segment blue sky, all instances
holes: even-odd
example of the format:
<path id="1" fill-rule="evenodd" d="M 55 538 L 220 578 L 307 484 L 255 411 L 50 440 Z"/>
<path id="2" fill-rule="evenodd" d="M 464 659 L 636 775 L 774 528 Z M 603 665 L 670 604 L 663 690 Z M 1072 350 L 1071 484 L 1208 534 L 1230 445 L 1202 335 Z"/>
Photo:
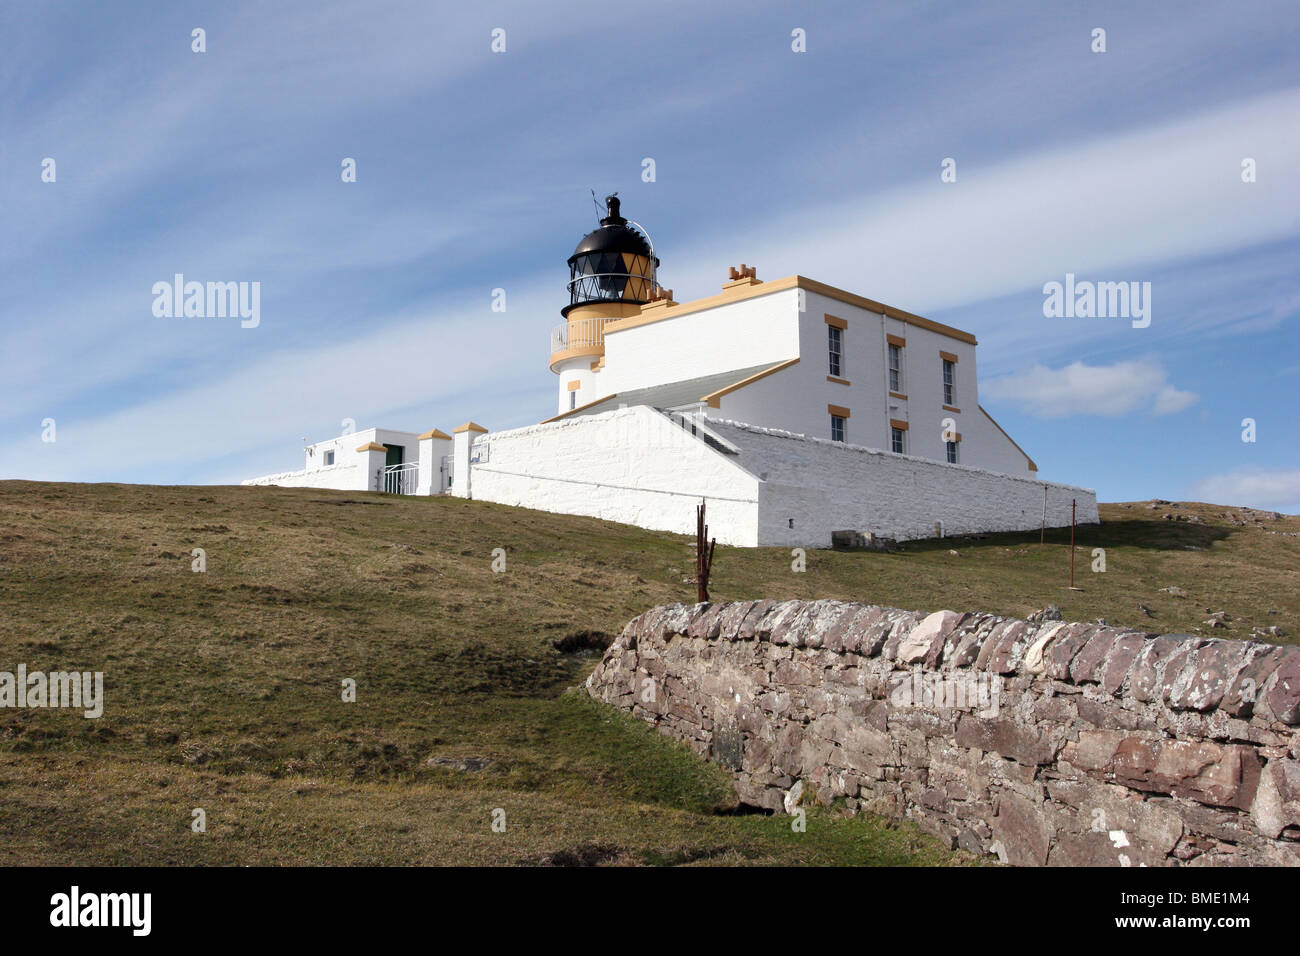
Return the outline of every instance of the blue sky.
<path id="1" fill-rule="evenodd" d="M 495 430 L 535 422 L 554 410 L 547 337 L 565 300 L 566 256 L 596 219 L 590 192 L 620 191 L 625 213 L 650 229 L 663 263 L 659 277 L 680 302 L 715 293 L 730 264 L 756 264 L 760 279 L 799 273 L 976 333 L 982 403 L 1040 465 L 1040 476 L 1095 487 L 1100 499 L 1190 498 L 1300 512 L 1300 67 L 1300 9 L 1293 3 L 1015 4 L 520 3 L 310 3 L 7 4 L 0 11 L 0 279 L 1 283 L 0 478 L 212 484 L 301 466 L 301 443 L 336 436 L 342 421 L 421 431 L 473 419 Z M 261 321 L 154 317 L 152 285 L 181 272 L 189 279 L 261 282 Z M 1044 282 L 1084 279 L 1152 283 L 1151 326 L 1139 330 L 1122 318 L 1044 318 Z M 356 159 L 357 182 L 340 181 L 342 158 Z M 957 182 L 940 182 L 941 162 L 956 159 Z M 507 312 L 492 312 L 492 289 L 506 289 Z M 206 53 L 191 52 L 193 28 L 206 30 Z M 1242 183 L 1242 159 L 1255 160 L 1257 181 Z M 1256 442 L 1242 442 L 1242 419 L 1256 420 Z M 1106 29 L 1106 53 L 1091 52 L 1096 27 Z M 506 52 L 491 51 L 493 29 L 505 29 Z M 806 53 L 791 50 L 793 29 L 806 31 Z M 41 181 L 44 158 L 56 160 L 56 181 Z M 53 418 L 58 440 L 42 442 L 42 421 Z M 655 182 L 641 181 L 645 157 L 655 160 Z"/>

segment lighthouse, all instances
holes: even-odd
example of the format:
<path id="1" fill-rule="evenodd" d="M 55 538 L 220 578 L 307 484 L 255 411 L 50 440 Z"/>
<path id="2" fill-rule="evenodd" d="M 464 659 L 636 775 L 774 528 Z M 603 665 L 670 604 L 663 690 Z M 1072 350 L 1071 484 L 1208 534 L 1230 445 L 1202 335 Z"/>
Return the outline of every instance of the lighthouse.
<path id="1" fill-rule="evenodd" d="M 600 220 L 599 228 L 584 236 L 569 259 L 569 303 L 560 311 L 565 320 L 552 331 L 549 368 L 558 375 L 557 414 L 570 411 L 592 397 L 592 383 L 605 361 L 604 328 L 607 323 L 634 316 L 656 295 L 658 264 L 650 237 L 643 228 L 620 215 L 620 200 L 614 194 L 605 198 L 607 215 Z"/>
<path id="2" fill-rule="evenodd" d="M 246 483 L 411 494 L 450 494 L 503 504 L 623 522 L 654 530 L 690 533 L 700 499 L 706 499 L 718 542 L 739 546 L 824 547 L 865 533 L 899 539 L 1068 525 L 1077 510 L 1087 524 L 1097 522 L 1095 491 L 1035 480 L 1036 465 L 979 404 L 975 335 L 798 274 L 764 280 L 745 262 L 719 273 L 720 292 L 680 303 L 660 284 L 654 244 L 645 228 L 621 215 L 618 196 L 609 195 L 597 227 L 582 238 L 569 258 L 568 297 L 550 340 L 549 367 L 558 379 L 556 410 L 538 423 L 494 432 L 470 420 L 453 430 L 350 432 L 308 447 L 305 469 L 251 479 Z"/>

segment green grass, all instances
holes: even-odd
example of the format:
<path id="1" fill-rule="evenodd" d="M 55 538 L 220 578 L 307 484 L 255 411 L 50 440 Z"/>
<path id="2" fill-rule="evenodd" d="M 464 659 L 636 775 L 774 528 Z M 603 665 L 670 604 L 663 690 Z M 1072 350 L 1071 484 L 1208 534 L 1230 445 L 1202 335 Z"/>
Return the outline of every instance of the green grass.
<path id="1" fill-rule="evenodd" d="M 680 536 L 451 498 L 401 498 L 303 489 L 151 487 L 0 482 L 0 668 L 104 670 L 105 716 L 91 721 L 64 711 L 0 710 L 0 859 L 8 863 L 217 864 L 370 864 L 585 862 L 678 864 L 965 863 L 907 824 L 819 809 L 809 815 L 807 833 L 793 833 L 786 818 L 720 814 L 733 802 L 727 774 L 636 720 L 565 690 L 581 684 L 597 657 L 556 650 L 556 641 L 586 632 L 614 635 L 629 618 L 658 603 L 693 599 L 691 542 Z M 712 593 L 716 599 L 837 597 L 923 609 L 946 607 L 1023 614 L 1055 602 L 1066 616 L 1173 632 L 1201 627 L 1209 609 L 1229 612 L 1227 637 L 1278 624 L 1291 641 L 1300 618 L 1295 576 L 1300 540 L 1300 521 L 1201 505 L 1170 508 L 1110 505 L 1101 527 L 1080 529 L 1076 571 L 1083 592 L 1066 590 L 1069 554 L 1061 533 L 1010 535 L 914 544 L 894 554 L 809 552 L 807 573 L 792 573 L 788 549 L 718 549 Z M 1107 548 L 1107 573 L 1088 571 L 1094 546 Z M 207 834 L 189 829 L 195 807 L 207 811 Z M 207 572 L 190 571 L 195 546 L 207 550 Z M 507 572 L 492 573 L 492 550 L 506 548 Z M 342 679 L 357 681 L 357 702 L 341 701 Z M 492 812 L 505 810 L 506 832 L 492 832 Z M 1197 515 L 1199 522 L 1163 520 L 1164 513 Z M 1159 592 L 1167 584 L 1187 590 L 1186 599 Z"/>

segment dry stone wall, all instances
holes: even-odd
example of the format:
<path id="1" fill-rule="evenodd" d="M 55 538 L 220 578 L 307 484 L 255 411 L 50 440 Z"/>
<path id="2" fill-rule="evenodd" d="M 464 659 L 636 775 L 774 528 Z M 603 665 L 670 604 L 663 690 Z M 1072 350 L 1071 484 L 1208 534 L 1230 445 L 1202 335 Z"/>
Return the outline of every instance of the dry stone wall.
<path id="1" fill-rule="evenodd" d="M 734 772 L 737 795 L 747 803 L 787 813 L 799 799 L 905 816 L 954 845 L 1016 865 L 1298 865 L 1300 855 L 1300 648 L 1181 635 L 1157 635 L 1092 624 L 1026 621 L 979 613 L 921 612 L 834 601 L 760 601 L 658 607 L 629 622 L 586 683 L 590 694 L 646 720 Z"/>

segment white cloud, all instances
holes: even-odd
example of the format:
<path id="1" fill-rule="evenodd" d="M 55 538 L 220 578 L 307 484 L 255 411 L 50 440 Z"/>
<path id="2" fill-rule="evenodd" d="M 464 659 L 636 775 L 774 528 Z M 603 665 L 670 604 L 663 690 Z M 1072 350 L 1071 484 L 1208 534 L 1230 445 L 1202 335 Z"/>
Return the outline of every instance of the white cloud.
<path id="1" fill-rule="evenodd" d="M 1159 415 L 1172 414 L 1189 407 L 1196 402 L 1198 397 L 1196 393 L 1178 389 L 1172 386 L 1166 385 L 1160 389 L 1156 396 L 1155 405 L 1153 409 L 1154 414 Z"/>
<path id="2" fill-rule="evenodd" d="M 664 280 L 684 299 L 715 292 L 727 264 L 757 261 L 764 279 L 799 272 L 911 310 L 928 311 L 1036 287 L 1069 271 L 1091 279 L 1143 279 L 1149 264 L 1240 249 L 1300 233 L 1294 210 L 1300 151 L 1300 87 L 1229 103 L 1157 127 L 1101 132 L 1073 129 L 1067 139 L 979 165 L 961 153 L 959 183 L 939 184 L 937 161 L 909 184 L 878 193 L 865 175 L 833 204 L 818 208 L 773 191 L 737 205 L 737 218 L 692 224 L 693 233 L 665 250 Z M 61 422 L 58 445 L 41 446 L 35 435 L 0 450 L 0 474 L 58 478 L 131 475 L 140 481 L 169 462 L 186 461 L 195 476 L 217 458 L 223 473 L 240 474 L 295 465 L 296 457 L 263 461 L 268 445 L 353 415 L 359 422 L 420 428 L 473 416 L 525 414 L 501 392 L 502 383 L 536 382 L 544 393 L 554 383 L 544 364 L 546 331 L 558 318 L 565 246 L 561 244 L 552 270 L 540 276 L 507 276 L 512 314 L 486 334 L 482 314 L 442 288 L 423 307 L 396 317 L 380 302 L 356 339 L 270 355 L 242 348 L 217 375 L 163 394 L 143 372 L 183 364 L 202 352 L 191 336 L 146 334 L 82 316 L 125 315 L 157 276 L 156 254 L 104 261 L 122 277 L 43 306 L 40 323 L 0 323 L 0 351 L 24 358 L 0 388 L 0 410 L 34 422 L 88 385 L 105 391 L 104 412 L 94 419 Z M 403 10 L 366 20 L 358 43 L 346 3 L 320 7 L 307 25 L 283 16 L 272 29 L 226 31 L 250 39 L 230 51 L 231 70 L 203 81 L 188 58 L 125 98 L 114 74 L 95 76 L 42 111 L 11 152 L 54 140 L 68 155 L 95 154 L 98 189 L 47 212 L 47 189 L 33 187 L 15 217 L 36 223 L 20 245 L 54 240 L 108 218 L 143 182 L 151 187 L 188 158 L 148 144 L 207 141 L 184 135 L 246 110 L 273 121 L 305 111 L 315 123 L 342 104 L 357 108 L 435 89 L 481 68 L 483 45 L 451 45 L 451 57 L 421 58 L 412 54 L 434 27 L 412 29 Z M 357 225 L 330 258 L 305 239 L 325 231 L 299 194 L 270 179 L 262 217 L 246 234 L 203 245 L 179 230 L 160 239 L 218 276 L 245 277 L 252 261 L 282 264 L 306 282 L 364 256 L 367 266 L 434 254 L 448 236 L 427 234 L 439 221 L 419 204 L 408 214 L 358 191 L 332 203 L 355 202 Z M 985 393 L 1038 404 L 1038 415 L 1172 413 L 1194 404 L 1198 396 L 1172 386 L 1159 366 L 1129 362 L 1093 368 L 1079 362 L 1058 371 L 1040 367 L 986 384 Z M 1057 325 L 1045 336 L 1043 316 L 1010 315 L 979 330 L 991 358 L 1061 345 L 1061 336 L 1109 336 L 1127 324 Z M 244 65 L 270 59 L 279 88 L 315 94 L 270 99 L 263 83 L 234 83 Z M 533 42 L 575 29 L 538 10 L 526 26 L 513 19 L 512 34 Z M 375 65 L 360 53 L 396 36 L 409 37 L 400 54 Z M 1238 176 L 1245 143 L 1268 175 L 1246 188 Z M 861 145 L 837 128 L 828 133 L 855 167 L 862 162 Z M 125 390 L 137 384 L 142 399 L 123 407 L 106 384 Z M 346 373 L 360 356 L 372 357 L 381 374 Z M 431 419 L 381 418 L 403 408 L 422 406 Z M 1157 287 L 1154 323 L 1169 319 Z M 457 35 L 447 23 L 438 22 L 436 35 Z"/>
<path id="3" fill-rule="evenodd" d="M 1165 371 L 1158 365 L 1146 360 L 1130 360 L 1108 365 L 1089 366 L 1079 360 L 1057 370 L 1036 363 L 1023 372 L 990 380 L 981 386 L 982 397 L 1018 402 L 1037 417 L 1050 418 L 1080 415 L 1117 416 L 1147 409 L 1158 416 L 1184 410 L 1198 399 L 1196 394 L 1167 384 Z"/>
<path id="4" fill-rule="evenodd" d="M 1295 510 L 1300 507 L 1300 469 L 1257 470 L 1247 469 L 1202 479 L 1194 484 L 1188 494 L 1189 499 L 1229 505 L 1253 507 L 1263 509 L 1280 509 Z"/>
<path id="5" fill-rule="evenodd" d="M 843 196 L 832 206 L 802 209 L 762 221 L 771 207 L 756 202 L 752 219 L 742 224 L 728 222 L 726 234 L 704 236 L 666 260 L 665 279 L 678 293 L 713 288 L 723 265 L 735 261 L 758 262 L 761 278 L 798 272 L 922 315 L 1064 280 L 1066 271 L 1094 281 L 1149 280 L 1156 265 L 1188 257 L 1221 254 L 1298 234 L 1295 180 L 1300 171 L 1300 126 L 1290 121 L 1300 110 L 1299 87 L 1229 104 L 1164 124 L 1059 144 L 978 168 L 962 166 L 957 184 L 940 184 L 938 162 L 913 184 L 886 191 Z M 1245 186 L 1239 178 L 1243 143 L 1262 166 L 1277 168 L 1277 178 Z M 1030 340 L 1041 339 L 1046 320 L 1037 313 L 1008 316 L 1001 325 Z M 1091 336 L 1111 334 L 1123 320 L 1059 321 L 1054 328 L 1084 330 Z M 1161 288 L 1154 290 L 1153 322 L 1163 326 L 1175 317 L 1161 310 Z"/>
<path id="6" fill-rule="evenodd" d="M 58 417 L 57 442 L 43 443 L 35 427 L 0 447 L 0 476 L 48 480 L 191 480 L 217 472 L 247 476 L 299 467 L 301 435 L 316 440 L 337 434 L 340 420 L 351 416 L 360 427 L 380 426 L 420 431 L 430 427 L 448 429 L 470 417 L 497 429 L 535 422 L 553 412 L 550 394 L 520 405 L 520 384 L 536 379 L 548 393 L 555 379 L 546 375 L 547 327 L 536 322 L 554 301 L 553 281 L 548 276 L 525 276 L 511 294 L 508 313 L 491 313 L 486 296 L 418 307 L 380 323 L 381 329 L 351 340 L 264 354 L 236 365 L 232 371 L 90 418 Z M 256 354 L 256 330 L 234 330 L 249 340 L 248 354 Z"/>

